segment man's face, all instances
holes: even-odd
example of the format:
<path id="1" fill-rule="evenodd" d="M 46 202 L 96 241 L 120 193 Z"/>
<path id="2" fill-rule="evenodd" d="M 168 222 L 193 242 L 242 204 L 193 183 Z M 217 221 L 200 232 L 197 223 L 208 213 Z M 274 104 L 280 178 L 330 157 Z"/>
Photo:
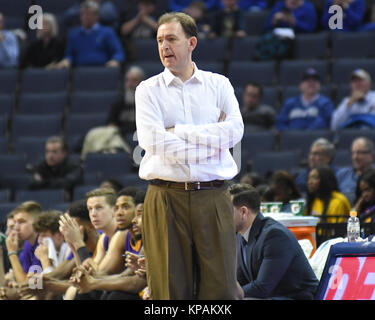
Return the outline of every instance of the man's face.
<path id="1" fill-rule="evenodd" d="M 360 139 L 353 142 L 351 150 L 351 156 L 353 168 L 356 170 L 362 171 L 362 172 L 370 168 L 374 160 L 374 156 L 373 155 L 368 149 L 365 144 L 365 142 L 361 139 Z"/>
<path id="2" fill-rule="evenodd" d="M 187 67 L 191 61 L 191 54 L 195 47 L 196 43 L 196 38 L 194 37 L 187 38 L 180 23 L 175 21 L 163 24 L 158 28 L 157 35 L 158 48 L 159 52 L 160 59 L 164 67 L 168 68 L 173 74 L 177 76 L 181 74 Z"/>
<path id="3" fill-rule="evenodd" d="M 300 83 L 300 90 L 302 93 L 303 94 L 313 95 L 317 94 L 320 90 L 320 82 L 316 79 L 312 77 L 311 77 L 304 80 Z"/>
<path id="4" fill-rule="evenodd" d="M 51 238 L 53 242 L 56 249 L 57 250 L 59 250 L 61 246 L 64 241 L 64 239 L 63 235 L 59 232 L 53 233 L 49 230 L 45 230 L 47 231 L 43 231 L 39 232 L 39 236 L 38 240 L 39 244 L 43 244 L 45 239 L 47 238 Z"/>
<path id="5" fill-rule="evenodd" d="M 365 202 L 373 202 L 375 199 L 375 190 L 365 181 L 361 180 L 359 184 L 359 188 L 362 196 L 363 197 Z"/>
<path id="6" fill-rule="evenodd" d="M 310 151 L 308 159 L 309 164 L 309 168 L 313 168 L 319 165 L 327 165 L 329 164 L 331 159 L 325 154 L 323 149 L 321 146 L 317 145 L 313 145 L 310 150 Z"/>
<path id="7" fill-rule="evenodd" d="M 233 205 L 234 223 L 235 227 L 235 231 L 238 232 L 242 230 L 244 222 L 243 221 L 243 211 L 245 207 L 238 207 L 234 205 Z M 233 195 L 231 195 L 232 201 L 233 199 Z"/>
<path id="8" fill-rule="evenodd" d="M 223 6 L 227 9 L 232 9 L 236 7 L 237 1 L 238 0 L 222 0 Z"/>
<path id="9" fill-rule="evenodd" d="M 141 81 L 140 77 L 139 76 L 136 72 L 128 72 L 125 77 L 125 89 L 127 88 L 133 90 L 131 91 L 135 91 L 136 87 L 138 86 Z"/>
<path id="10" fill-rule="evenodd" d="M 256 87 L 251 85 L 247 85 L 249 86 L 246 86 L 243 95 L 243 103 L 246 108 L 251 109 L 255 108 L 259 103 L 260 97 L 260 92 L 259 88 Z"/>
<path id="11" fill-rule="evenodd" d="M 134 202 L 133 197 L 129 196 L 121 196 L 117 198 L 115 208 L 114 206 L 115 217 L 116 223 L 118 227 L 122 230 L 129 228 L 135 215 L 135 206 Z"/>
<path id="12" fill-rule="evenodd" d="M 15 222 L 14 218 L 10 218 L 8 219 L 7 220 L 7 228 L 5 233 L 7 237 L 15 228 Z"/>
<path id="13" fill-rule="evenodd" d="M 353 77 L 350 83 L 352 92 L 353 91 L 359 91 L 367 93 L 370 90 L 371 86 L 371 82 L 365 79 L 362 79 L 357 77 Z"/>
<path id="14" fill-rule="evenodd" d="M 14 229 L 17 233 L 18 234 L 18 238 L 23 241 L 28 240 L 33 236 L 35 232 L 33 226 L 33 218 L 26 212 L 19 212 L 14 215 L 15 224 Z"/>
<path id="15" fill-rule="evenodd" d="M 143 207 L 143 203 L 141 203 L 137 205 L 135 209 L 135 216 L 132 221 L 132 225 L 131 232 L 135 238 L 140 238 L 142 234 L 142 225 Z"/>
<path id="16" fill-rule="evenodd" d="M 82 27 L 89 29 L 97 23 L 98 19 L 98 17 L 96 13 L 91 9 L 87 8 L 83 8 L 82 10 L 81 8 L 80 15 L 81 23 Z"/>
<path id="17" fill-rule="evenodd" d="M 303 2 L 303 0 L 285 0 L 285 3 L 286 7 L 290 10 L 294 10 L 298 8 Z"/>
<path id="18" fill-rule="evenodd" d="M 87 205 L 90 217 L 91 222 L 97 230 L 102 229 L 108 226 L 112 221 L 114 213 L 113 207 L 108 204 L 104 196 L 100 196 L 96 197 L 90 197 L 87 201 Z"/>
<path id="19" fill-rule="evenodd" d="M 66 151 L 62 150 L 62 145 L 58 142 L 54 142 L 52 143 L 47 143 L 45 149 L 45 159 L 47 164 L 52 167 L 58 165 L 63 162 L 67 155 Z"/>

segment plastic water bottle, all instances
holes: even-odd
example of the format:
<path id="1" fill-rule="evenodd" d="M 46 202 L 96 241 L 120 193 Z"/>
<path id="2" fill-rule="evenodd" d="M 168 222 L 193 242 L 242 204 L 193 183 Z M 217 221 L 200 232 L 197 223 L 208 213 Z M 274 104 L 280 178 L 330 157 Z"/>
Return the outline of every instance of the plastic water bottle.
<path id="1" fill-rule="evenodd" d="M 347 225 L 347 234 L 348 242 L 356 242 L 360 237 L 360 224 L 359 220 L 357 216 L 357 212 L 355 211 L 351 211 L 350 213 L 350 217 L 348 218 Z"/>

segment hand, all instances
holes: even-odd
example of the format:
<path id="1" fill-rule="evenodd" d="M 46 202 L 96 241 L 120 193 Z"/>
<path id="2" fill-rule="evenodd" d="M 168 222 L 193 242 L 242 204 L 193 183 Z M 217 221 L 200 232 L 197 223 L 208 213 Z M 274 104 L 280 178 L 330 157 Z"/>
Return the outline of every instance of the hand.
<path id="1" fill-rule="evenodd" d="M 19 240 L 18 239 L 18 235 L 16 231 L 12 231 L 9 235 L 6 240 L 6 245 L 8 252 L 8 253 L 17 251 L 18 249 L 18 244 Z"/>
<path id="2" fill-rule="evenodd" d="M 218 121 L 218 122 L 222 122 L 225 121 L 226 117 L 226 113 L 222 111 L 221 111 Z"/>
<path id="3" fill-rule="evenodd" d="M 360 100 L 365 98 L 366 94 L 365 92 L 358 90 L 356 90 L 352 92 L 348 102 L 347 105 L 349 107 L 354 103 Z"/>
<path id="4" fill-rule="evenodd" d="M 69 60 L 68 59 L 64 59 L 62 60 L 54 66 L 58 69 L 60 69 L 69 68 L 71 64 Z"/>
<path id="5" fill-rule="evenodd" d="M 20 297 L 18 293 L 18 288 L 16 287 L 11 288 L 7 287 L 1 287 L 0 290 L 0 300 L 19 300 Z"/>
<path id="6" fill-rule="evenodd" d="M 40 174 L 39 173 L 35 173 L 34 176 L 34 180 L 39 182 L 43 180 Z"/>
<path id="7" fill-rule="evenodd" d="M 36 248 L 34 253 L 37 258 L 42 262 L 42 261 L 46 261 L 48 263 L 46 264 L 50 264 L 49 259 L 49 255 L 48 257 L 49 252 L 48 245 L 42 244 L 38 244 L 40 245 Z"/>
<path id="8" fill-rule="evenodd" d="M 66 212 L 62 217 L 61 215 L 59 222 L 60 226 L 59 230 L 64 236 L 66 242 L 67 242 L 77 250 L 81 247 L 85 246 L 85 244 L 83 240 L 83 226 L 79 226 Z"/>
<path id="9" fill-rule="evenodd" d="M 76 272 L 76 277 L 70 279 L 70 281 L 73 285 L 79 289 L 79 293 L 86 293 L 91 291 L 94 290 L 95 278 L 82 266 L 80 266 Z"/>
<path id="10" fill-rule="evenodd" d="M 110 60 L 104 65 L 107 67 L 113 68 L 120 67 L 120 63 L 116 60 Z"/>
<path id="11" fill-rule="evenodd" d="M 140 268 L 139 264 L 138 263 L 139 255 L 133 253 L 128 251 L 126 251 L 125 266 L 125 267 L 129 268 L 134 272 Z"/>
<path id="12" fill-rule="evenodd" d="M 277 25 L 279 22 L 284 20 L 284 14 L 281 12 L 276 13 L 273 17 L 272 22 L 273 25 Z"/>

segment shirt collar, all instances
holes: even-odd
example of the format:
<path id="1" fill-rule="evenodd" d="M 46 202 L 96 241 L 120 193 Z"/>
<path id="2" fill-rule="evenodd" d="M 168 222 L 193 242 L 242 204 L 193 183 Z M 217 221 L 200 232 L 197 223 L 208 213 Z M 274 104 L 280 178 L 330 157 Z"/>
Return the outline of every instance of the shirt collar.
<path id="1" fill-rule="evenodd" d="M 89 29 L 88 29 L 81 27 L 81 30 L 87 33 L 89 33 L 93 31 L 98 30 L 100 25 L 98 24 L 100 23 L 96 23 Z"/>
<path id="2" fill-rule="evenodd" d="M 165 68 L 163 74 L 164 79 L 167 86 L 169 86 L 175 79 L 179 79 L 167 68 Z M 195 79 L 202 83 L 203 81 L 202 75 L 200 70 L 198 68 L 194 62 L 192 62 L 194 67 L 194 71 L 192 76 L 191 77 L 188 81 L 190 81 L 193 79 Z"/>
<path id="3" fill-rule="evenodd" d="M 242 236 L 243 238 L 246 242 L 247 243 L 249 238 L 249 234 L 251 229 L 251 224 Z"/>

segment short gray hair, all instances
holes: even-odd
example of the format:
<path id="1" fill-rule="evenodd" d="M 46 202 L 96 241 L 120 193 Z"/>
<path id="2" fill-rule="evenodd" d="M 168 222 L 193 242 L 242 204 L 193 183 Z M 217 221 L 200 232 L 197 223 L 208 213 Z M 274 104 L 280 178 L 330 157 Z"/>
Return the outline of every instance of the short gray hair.
<path id="1" fill-rule="evenodd" d="M 352 145 L 356 142 L 356 141 L 361 140 L 363 141 L 368 152 L 373 153 L 375 152 L 375 149 L 374 144 L 369 138 L 362 136 L 360 137 L 358 137 L 353 140 Z"/>
<path id="2" fill-rule="evenodd" d="M 315 140 L 312 144 L 312 146 L 318 146 L 322 148 L 324 155 L 330 157 L 332 160 L 335 154 L 335 148 L 334 144 L 327 139 L 322 137 Z"/>
<path id="3" fill-rule="evenodd" d="M 62 150 L 68 152 L 68 145 L 66 141 L 63 137 L 59 136 L 52 136 L 47 139 L 46 144 L 53 143 L 60 143 L 61 147 L 62 145 Z"/>
<path id="4" fill-rule="evenodd" d="M 58 34 L 58 24 L 55 15 L 51 13 L 44 13 L 42 17 L 42 18 L 47 20 L 51 25 L 51 31 L 52 37 L 56 37 Z M 38 28 L 37 33 L 37 38 L 39 39 L 41 36 L 40 30 Z"/>
<path id="5" fill-rule="evenodd" d="M 139 77 L 141 81 L 142 80 L 145 78 L 145 73 L 143 69 L 141 67 L 137 66 L 131 66 L 127 71 L 125 75 L 125 76 L 130 73 L 136 73 L 138 77 Z"/>
<path id="6" fill-rule="evenodd" d="M 89 9 L 93 11 L 98 17 L 100 12 L 100 7 L 98 3 L 95 1 L 91 0 L 87 0 L 82 3 L 80 7 L 81 11 L 83 9 Z"/>

